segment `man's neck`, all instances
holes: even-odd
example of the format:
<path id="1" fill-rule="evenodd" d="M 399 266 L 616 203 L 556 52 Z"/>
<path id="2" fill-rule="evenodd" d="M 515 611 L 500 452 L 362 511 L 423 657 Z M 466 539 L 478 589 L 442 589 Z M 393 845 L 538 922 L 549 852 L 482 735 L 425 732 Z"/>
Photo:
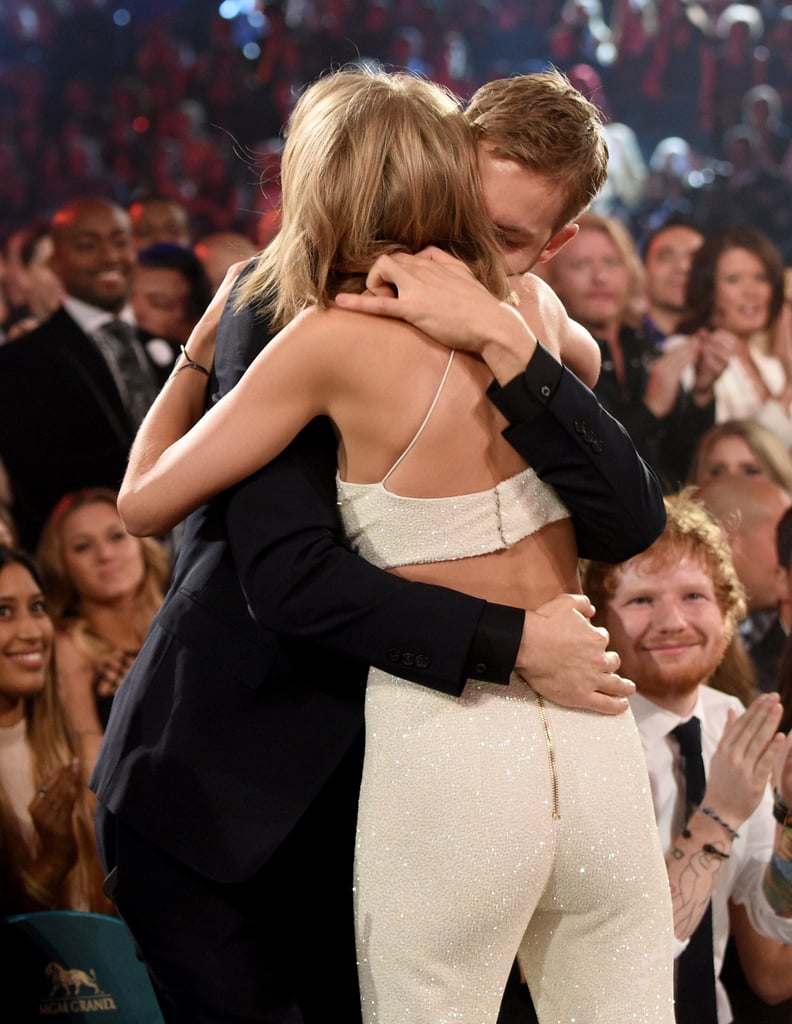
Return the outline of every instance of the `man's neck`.
<path id="1" fill-rule="evenodd" d="M 130 307 L 125 306 L 120 309 L 113 311 L 94 306 L 72 296 L 64 296 L 63 306 L 66 311 L 84 332 L 90 335 L 95 330 L 109 320 L 119 317 L 134 324 L 134 317 Z"/>
<path id="2" fill-rule="evenodd" d="M 649 303 L 647 309 L 647 317 L 656 331 L 667 337 L 675 333 L 680 317 L 680 311 L 658 306 Z"/>
<path id="3" fill-rule="evenodd" d="M 698 703 L 699 686 L 706 684 L 706 679 L 702 684 L 696 685 L 692 690 L 688 690 L 683 693 L 649 694 L 643 691 L 640 684 L 636 684 L 637 692 L 645 699 L 683 719 L 689 718 Z"/>

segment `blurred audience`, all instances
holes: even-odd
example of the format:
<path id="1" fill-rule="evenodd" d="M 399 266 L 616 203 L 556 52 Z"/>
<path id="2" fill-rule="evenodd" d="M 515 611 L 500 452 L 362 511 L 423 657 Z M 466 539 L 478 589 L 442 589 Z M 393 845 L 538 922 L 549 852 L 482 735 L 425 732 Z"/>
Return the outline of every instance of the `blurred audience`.
<path id="1" fill-rule="evenodd" d="M 81 782 L 80 767 L 59 702 L 53 669 L 53 629 L 37 570 L 27 555 L 0 544 L 0 683 L 0 914 L 57 909 L 89 910 L 106 913 L 113 912 L 102 892 L 103 873 L 96 853 L 93 829 L 93 796 Z"/>
<path id="2" fill-rule="evenodd" d="M 700 440 L 693 454 L 689 477 L 690 484 L 701 485 L 711 479 L 725 475 L 769 478 L 792 495 L 792 456 L 784 444 L 774 432 L 753 420 L 731 420 L 714 426 Z"/>
<path id="3" fill-rule="evenodd" d="M 152 195 L 135 200 L 128 208 L 135 249 L 139 251 L 160 243 L 166 243 L 189 248 L 192 242 L 188 211 L 179 201 L 164 196 Z"/>
<path id="4" fill-rule="evenodd" d="M 660 348 L 667 337 L 675 332 L 684 311 L 688 276 L 693 255 L 703 242 L 704 236 L 692 222 L 678 214 L 664 221 L 645 238 L 642 249 L 642 258 L 644 267 L 646 308 L 645 317 L 645 328 L 651 340 Z"/>
<path id="5" fill-rule="evenodd" d="M 789 448 L 792 443 L 792 423 L 789 416 L 792 399 L 792 378 L 778 356 L 763 351 L 759 343 L 761 332 L 773 330 L 784 305 L 784 268 L 779 252 L 767 236 L 754 228 L 738 225 L 712 232 L 693 256 L 689 275 L 686 302 L 687 310 L 680 324 L 678 334 L 669 339 L 669 344 L 694 341 L 702 345 L 719 341 L 732 348 L 727 367 L 714 383 L 717 421 L 752 418 L 773 430 Z"/>
<path id="6" fill-rule="evenodd" d="M 116 509 L 116 492 L 100 488 L 91 488 L 65 496 L 58 504 L 43 529 L 37 553 L 57 631 L 55 645 L 60 697 L 71 729 L 79 745 L 82 770 L 86 782 L 93 767 L 115 694 L 140 647 L 149 625 L 162 600 L 169 567 L 166 551 L 154 538 L 134 538 L 126 532 Z"/>
<path id="7" fill-rule="evenodd" d="M 19 304 L 11 307 L 9 314 L 0 327 L 8 342 L 28 332 L 47 320 L 59 308 L 64 294 L 62 284 L 52 267 L 52 260 L 54 249 L 48 221 L 40 221 L 17 234 L 18 246 L 14 247 L 16 264 L 14 271 L 14 290 Z"/>
<path id="8" fill-rule="evenodd" d="M 238 232 L 214 232 L 201 238 L 193 247 L 194 253 L 200 260 L 209 279 L 212 291 L 216 291 L 223 280 L 228 269 L 234 263 L 252 258 L 259 251 L 259 247 L 248 237 Z"/>
<path id="9" fill-rule="evenodd" d="M 69 203 L 55 214 L 51 227 L 54 246 L 53 263 L 66 292 L 62 305 L 48 321 L 21 338 L 0 347 L 0 454 L 10 477 L 15 513 L 24 545 L 34 547 L 43 522 L 62 495 L 81 487 L 100 484 L 117 489 L 125 469 L 128 452 L 137 427 L 172 366 L 177 349 L 162 339 L 147 340 L 138 333 L 129 301 L 135 261 L 129 219 L 123 208 L 102 199 L 86 198 Z"/>
<path id="10" fill-rule="evenodd" d="M 790 624 L 786 590 L 780 574 L 776 538 L 777 527 L 787 509 L 792 505 L 792 495 L 770 479 L 729 474 L 710 479 L 700 487 L 697 496 L 721 523 L 728 539 L 734 565 L 746 594 L 747 616 L 739 623 L 739 630 L 755 668 L 759 688 L 767 692 L 775 690 L 779 662 Z"/>
<path id="11" fill-rule="evenodd" d="M 211 300 L 213 290 L 201 260 L 190 249 L 176 244 L 161 242 L 138 252 L 130 299 L 138 327 L 154 336 L 167 339 L 178 344 L 184 344 Z"/>
<path id="12" fill-rule="evenodd" d="M 4 502 L 0 501 L 0 544 L 10 547 L 18 547 L 18 538 L 16 526 L 8 504 Z"/>
<path id="13" fill-rule="evenodd" d="M 728 354 L 718 341 L 694 340 L 658 352 L 642 323 L 645 306 L 643 274 L 637 249 L 626 228 L 613 218 L 590 213 L 579 218 L 580 231 L 540 270 L 561 299 L 569 315 L 589 329 L 602 349 L 602 370 L 595 391 L 603 405 L 624 424 L 641 454 L 652 465 L 669 491 L 675 490 L 686 477 L 690 455 L 699 437 L 713 424 L 715 415 L 713 385 L 727 363 Z M 679 383 L 683 370 L 690 367 L 694 380 L 688 392 Z"/>

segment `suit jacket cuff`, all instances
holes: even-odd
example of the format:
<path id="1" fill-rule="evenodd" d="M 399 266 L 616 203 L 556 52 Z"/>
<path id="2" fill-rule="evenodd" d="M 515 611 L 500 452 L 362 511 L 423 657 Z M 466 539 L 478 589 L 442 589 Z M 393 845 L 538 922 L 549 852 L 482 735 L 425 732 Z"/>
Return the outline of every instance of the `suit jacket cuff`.
<path id="1" fill-rule="evenodd" d="M 507 684 L 513 671 L 522 636 L 524 620 L 524 610 L 487 602 L 484 607 L 471 643 L 465 665 L 466 677 L 491 682 Z"/>
<path id="2" fill-rule="evenodd" d="M 495 381 L 486 393 L 502 414 L 512 423 L 535 418 L 541 415 L 553 397 L 559 385 L 563 369 L 562 364 L 551 355 L 541 342 L 537 342 L 537 347 L 524 372 L 502 387 Z"/>

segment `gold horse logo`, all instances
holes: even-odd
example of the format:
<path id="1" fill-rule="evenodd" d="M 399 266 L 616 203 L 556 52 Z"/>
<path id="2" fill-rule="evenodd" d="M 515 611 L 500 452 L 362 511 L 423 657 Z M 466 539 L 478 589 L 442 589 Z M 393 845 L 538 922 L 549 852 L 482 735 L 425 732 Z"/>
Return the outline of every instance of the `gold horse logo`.
<path id="1" fill-rule="evenodd" d="M 45 973 L 52 985 L 50 997 L 54 997 L 59 994 L 67 996 L 75 996 L 79 994 L 82 988 L 89 988 L 95 993 L 99 993 L 100 989 L 96 979 L 96 972 L 92 969 L 88 972 L 78 969 L 68 969 L 53 961 L 46 966 Z"/>

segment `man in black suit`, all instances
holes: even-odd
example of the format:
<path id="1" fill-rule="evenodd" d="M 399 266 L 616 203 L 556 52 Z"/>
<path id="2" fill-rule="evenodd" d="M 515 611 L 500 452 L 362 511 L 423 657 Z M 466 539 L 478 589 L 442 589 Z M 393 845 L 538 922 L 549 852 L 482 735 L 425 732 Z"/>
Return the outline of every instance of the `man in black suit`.
<path id="1" fill-rule="evenodd" d="M 10 475 L 17 519 L 25 545 L 32 547 L 48 514 L 63 494 L 87 485 L 119 486 L 135 430 L 166 377 L 177 351 L 170 343 L 139 334 L 128 302 L 135 259 L 128 216 L 120 207 L 101 199 L 87 198 L 70 202 L 56 213 L 52 221 L 53 267 L 62 281 L 66 294 L 61 307 L 41 327 L 0 348 L 0 454 Z"/>
<path id="2" fill-rule="evenodd" d="M 335 505 L 336 441 L 327 421 L 316 420 L 271 464 L 189 516 L 171 588 L 140 655 L 117 697 L 92 782 L 100 800 L 97 828 L 111 891 L 143 954 L 168 1023 L 245 1021 L 295 1023 L 360 1020 L 353 943 L 351 882 L 356 802 L 361 763 L 363 692 L 367 667 L 372 664 L 450 694 L 460 694 L 468 676 L 505 683 L 516 666 L 540 689 L 567 703 L 598 708 L 631 692 L 604 657 L 605 641 L 579 610 L 581 598 L 564 597 L 533 613 L 487 603 L 444 588 L 415 584 L 376 569 L 344 548 Z M 534 341 L 515 316 L 490 297 L 472 334 L 483 344 L 497 381 L 491 396 L 511 422 L 508 438 L 571 507 L 581 554 L 615 560 L 650 544 L 665 523 L 660 488 L 619 425 L 600 408 L 591 392 Z M 268 326 L 247 310 L 237 315 L 225 310 L 210 386 L 210 402 L 230 390 L 269 337 Z M 528 229 L 520 237 L 520 258 L 536 260 L 551 245 L 550 233 L 531 239 Z M 498 316 L 506 326 L 502 340 L 489 333 Z M 467 274 L 446 281 L 464 290 Z"/>

